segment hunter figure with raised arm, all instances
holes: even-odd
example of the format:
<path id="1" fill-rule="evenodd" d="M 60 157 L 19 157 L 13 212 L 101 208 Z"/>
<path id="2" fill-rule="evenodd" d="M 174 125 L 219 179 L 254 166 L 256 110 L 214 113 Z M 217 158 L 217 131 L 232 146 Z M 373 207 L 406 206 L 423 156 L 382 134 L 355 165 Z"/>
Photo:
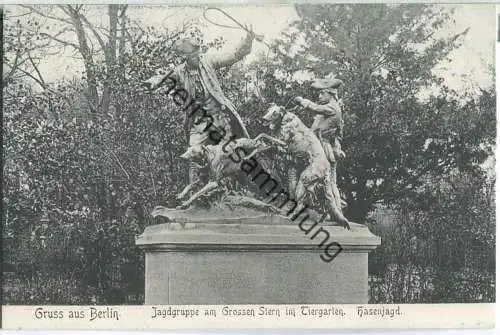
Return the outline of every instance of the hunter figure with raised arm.
<path id="1" fill-rule="evenodd" d="M 296 102 L 309 111 L 316 114 L 311 128 L 319 138 L 323 146 L 325 152 L 329 160 L 333 163 L 344 158 L 345 154 L 341 148 L 340 140 L 342 139 L 344 122 L 343 121 L 341 108 L 338 95 L 338 88 L 344 83 L 339 79 L 317 79 L 312 83 L 311 87 L 319 91 L 318 104 L 301 97 L 295 97 Z M 330 138 L 333 142 L 333 146 L 330 142 Z"/>
<path id="2" fill-rule="evenodd" d="M 337 186 L 337 177 L 336 166 L 338 161 L 346 157 L 341 147 L 340 140 L 342 140 L 344 123 L 342 116 L 342 112 L 338 94 L 338 89 L 343 83 L 340 79 L 333 78 L 317 79 L 313 81 L 311 87 L 318 91 L 318 104 L 299 96 L 294 100 L 309 112 L 316 114 L 311 128 L 319 139 L 326 155 L 331 164 L 331 180 L 336 203 L 339 208 L 342 208 L 340 193 Z M 333 145 L 329 142 L 333 140 Z"/>
<path id="3" fill-rule="evenodd" d="M 176 66 L 169 76 L 177 81 L 178 87 L 185 89 L 189 96 L 185 101 L 185 111 L 184 127 L 188 139 L 189 147 L 205 145 L 215 145 L 222 141 L 227 141 L 233 134 L 237 137 L 249 137 L 247 130 L 233 103 L 225 95 L 216 74 L 216 69 L 228 67 L 241 60 L 250 53 L 255 35 L 251 29 L 247 29 L 247 35 L 233 52 L 223 53 L 201 52 L 201 35 L 192 34 L 188 37 L 178 40 L 174 45 L 174 51 L 184 60 L 181 64 Z M 202 183 L 207 179 L 207 170 L 191 164 L 189 174 L 190 183 L 198 181 Z M 192 117 L 192 113 L 197 104 L 190 104 L 193 99 L 200 103 L 212 120 L 206 118 L 200 121 Z M 153 90 L 160 86 L 168 75 L 162 74 L 153 77 L 143 83 Z M 215 140 L 209 136 L 207 129 L 208 123 L 213 121 L 213 125 L 222 132 L 226 136 Z M 181 192 L 178 197 L 183 197 L 185 192 Z"/>

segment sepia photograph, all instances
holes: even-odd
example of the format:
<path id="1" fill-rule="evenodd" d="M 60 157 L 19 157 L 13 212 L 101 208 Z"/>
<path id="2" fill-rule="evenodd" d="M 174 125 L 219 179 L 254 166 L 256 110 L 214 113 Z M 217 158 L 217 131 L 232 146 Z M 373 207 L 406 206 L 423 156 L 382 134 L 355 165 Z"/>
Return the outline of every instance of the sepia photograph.
<path id="1" fill-rule="evenodd" d="M 343 316 L 347 312 L 336 304 L 355 304 L 355 317 L 400 315 L 399 307 L 371 308 L 372 304 L 464 304 L 495 303 L 495 234 L 496 128 L 495 47 L 498 36 L 497 15 L 495 4 L 339 4 L 331 3 L 219 4 L 4 5 L 2 9 L 2 102 L 3 112 L 2 293 L 4 306 L 91 306 L 89 317 L 119 319 L 118 305 L 155 305 L 146 312 L 152 318 L 197 316 L 197 309 L 176 309 L 176 305 L 220 305 L 223 316 L 278 316 L 284 312 L 266 305 L 298 305 L 297 314 L 314 317 Z M 57 319 L 59 314 L 39 307 L 33 317 Z"/>

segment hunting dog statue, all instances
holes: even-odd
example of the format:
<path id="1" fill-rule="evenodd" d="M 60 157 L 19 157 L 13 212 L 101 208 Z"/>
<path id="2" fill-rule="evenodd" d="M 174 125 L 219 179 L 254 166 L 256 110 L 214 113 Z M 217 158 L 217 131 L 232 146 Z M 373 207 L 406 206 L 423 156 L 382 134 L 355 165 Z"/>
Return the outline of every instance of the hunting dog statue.
<path id="1" fill-rule="evenodd" d="M 350 229 L 349 222 L 342 213 L 340 194 L 335 181 L 331 180 L 332 175 L 330 170 L 331 166 L 323 148 L 322 144 L 314 132 L 303 123 L 298 116 L 287 110 L 283 107 L 275 104 L 271 104 L 263 118 L 265 125 L 278 134 L 276 141 L 285 142 L 286 148 L 291 154 L 298 155 L 304 155 L 308 164 L 300 174 L 295 189 L 295 201 L 302 201 L 306 195 L 312 195 L 317 188 L 324 190 L 326 201 L 326 207 L 332 219 L 342 224 L 345 228 Z"/>
<path id="2" fill-rule="evenodd" d="M 236 139 L 231 142 L 222 143 L 215 145 L 198 145 L 189 147 L 187 151 L 180 156 L 182 158 L 192 162 L 200 167 L 208 168 L 208 181 L 204 186 L 202 180 L 198 179 L 193 181 L 189 184 L 176 196 L 178 200 L 184 199 L 189 193 L 197 188 L 201 187 L 176 209 L 183 209 L 188 208 L 194 201 L 201 197 L 208 197 L 238 175 L 241 170 L 240 165 L 242 161 L 272 147 L 263 142 L 262 140 L 269 137 L 265 134 L 262 134 L 254 139 L 246 138 L 242 138 Z M 272 139 L 276 143 L 283 145 L 286 143 Z M 240 154 L 238 149 L 242 150 L 248 155 Z"/>

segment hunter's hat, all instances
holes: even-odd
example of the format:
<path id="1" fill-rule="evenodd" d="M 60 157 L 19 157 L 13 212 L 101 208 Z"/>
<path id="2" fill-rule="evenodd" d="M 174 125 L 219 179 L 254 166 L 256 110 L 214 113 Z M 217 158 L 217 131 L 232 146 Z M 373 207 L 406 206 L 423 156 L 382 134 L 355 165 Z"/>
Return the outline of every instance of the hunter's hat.
<path id="1" fill-rule="evenodd" d="M 189 54 L 197 51 L 201 48 L 202 40 L 202 35 L 200 30 L 195 28 L 187 31 L 183 35 L 180 39 L 175 42 L 173 46 L 176 51 L 186 54 Z"/>
<path id="2" fill-rule="evenodd" d="M 339 79 L 335 78 L 328 78 L 324 79 L 317 79 L 312 82 L 311 87 L 320 90 L 326 90 L 331 93 L 336 93 L 336 91 L 343 83 L 343 81 Z"/>

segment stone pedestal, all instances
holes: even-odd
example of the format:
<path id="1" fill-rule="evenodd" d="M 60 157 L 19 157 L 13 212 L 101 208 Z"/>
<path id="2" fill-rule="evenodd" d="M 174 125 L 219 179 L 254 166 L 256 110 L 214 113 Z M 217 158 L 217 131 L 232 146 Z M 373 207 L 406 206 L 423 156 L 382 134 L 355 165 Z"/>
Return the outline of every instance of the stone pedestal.
<path id="1" fill-rule="evenodd" d="M 364 225 L 353 225 L 350 231 L 338 226 L 319 225 L 307 234 L 296 224 L 281 225 L 271 224 L 262 219 L 263 224 L 247 223 L 234 224 L 226 223 L 166 223 L 147 227 L 142 235 L 137 238 L 136 244 L 145 250 L 145 304 L 289 304 L 368 303 L 368 252 L 380 244 L 380 238 L 372 234 Z M 342 248 L 331 262 L 325 262 L 339 250 L 335 241 Z M 322 231 L 314 235 L 320 226 Z"/>

